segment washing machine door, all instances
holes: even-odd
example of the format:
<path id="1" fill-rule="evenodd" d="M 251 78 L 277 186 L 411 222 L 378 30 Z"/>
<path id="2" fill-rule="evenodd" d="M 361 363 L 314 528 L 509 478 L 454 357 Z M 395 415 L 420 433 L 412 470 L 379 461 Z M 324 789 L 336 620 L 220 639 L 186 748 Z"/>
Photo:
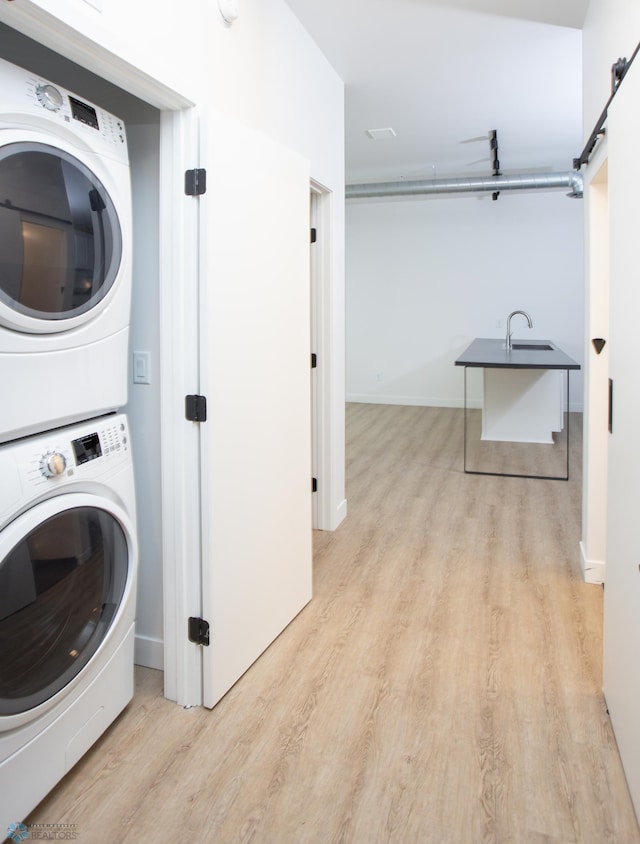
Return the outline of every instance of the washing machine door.
<path id="1" fill-rule="evenodd" d="M 122 257 L 122 231 L 112 197 L 92 169 L 69 150 L 36 141 L 16 141 L 0 145 L 0 324 L 15 330 L 31 333 L 48 333 L 65 331 L 91 318 L 102 308 L 117 277 Z"/>
<path id="2" fill-rule="evenodd" d="M 135 538 L 126 515 L 109 501 L 85 494 L 64 494 L 35 506 L 12 522 L 0 534 L 0 718 L 26 712 L 53 700 L 78 677 L 107 639 L 121 612 L 131 588 Z"/>

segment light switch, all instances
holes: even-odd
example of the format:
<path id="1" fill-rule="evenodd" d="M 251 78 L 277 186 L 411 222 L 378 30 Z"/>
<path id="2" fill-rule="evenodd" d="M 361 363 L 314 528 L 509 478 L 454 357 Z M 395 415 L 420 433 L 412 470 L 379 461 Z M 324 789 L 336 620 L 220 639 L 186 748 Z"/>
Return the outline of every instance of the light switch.
<path id="1" fill-rule="evenodd" d="M 133 383 L 140 384 L 150 384 L 150 353 L 146 351 L 133 351 Z"/>

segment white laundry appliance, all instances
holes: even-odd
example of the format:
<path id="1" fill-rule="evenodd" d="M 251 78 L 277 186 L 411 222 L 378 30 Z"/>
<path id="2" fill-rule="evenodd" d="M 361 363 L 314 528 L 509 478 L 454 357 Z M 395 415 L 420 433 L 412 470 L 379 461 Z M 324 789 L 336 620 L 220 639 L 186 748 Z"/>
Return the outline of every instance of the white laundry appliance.
<path id="1" fill-rule="evenodd" d="M 134 634 L 137 564 L 137 549 L 133 468 L 127 417 L 119 413 L 0 446 L 0 702 L 0 833 L 26 817 L 109 726 L 133 696 Z"/>
<path id="2" fill-rule="evenodd" d="M 125 126 L 117 117 L 28 71 L 0 59 L 0 443 L 124 407 L 127 400 L 128 347 L 131 289 L 131 186 Z"/>

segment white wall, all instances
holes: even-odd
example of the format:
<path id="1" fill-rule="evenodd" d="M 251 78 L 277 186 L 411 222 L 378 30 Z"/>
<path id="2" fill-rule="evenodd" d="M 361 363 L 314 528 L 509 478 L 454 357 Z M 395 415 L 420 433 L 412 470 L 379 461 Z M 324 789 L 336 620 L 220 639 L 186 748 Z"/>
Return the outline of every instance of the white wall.
<path id="1" fill-rule="evenodd" d="M 128 140 L 132 169 L 133 221 L 135 242 L 139 244 L 138 251 L 134 249 L 130 347 L 129 400 L 126 410 L 130 418 L 135 462 L 140 563 L 137 596 L 136 663 L 160 669 L 163 664 L 163 613 L 162 542 L 159 527 L 162 519 L 160 473 L 161 463 L 158 459 L 158 446 L 160 439 L 160 407 L 159 338 L 158 239 L 157 211 L 159 198 L 159 124 L 135 125 L 128 124 Z M 133 384 L 131 365 L 133 351 L 146 351 L 150 357 L 149 384 Z"/>
<path id="2" fill-rule="evenodd" d="M 347 400 L 413 405 L 462 406 L 462 372 L 453 362 L 474 337 L 504 337 L 508 313 L 521 308 L 531 315 L 534 326 L 530 332 L 523 317 L 513 318 L 514 337 L 551 339 L 579 363 L 583 355 L 583 214 L 581 202 L 556 192 L 500 195 L 499 199 L 453 196 L 420 200 L 350 201 L 347 206 Z M 582 378 L 578 372 L 571 379 L 571 403 L 574 410 L 582 407 Z"/>

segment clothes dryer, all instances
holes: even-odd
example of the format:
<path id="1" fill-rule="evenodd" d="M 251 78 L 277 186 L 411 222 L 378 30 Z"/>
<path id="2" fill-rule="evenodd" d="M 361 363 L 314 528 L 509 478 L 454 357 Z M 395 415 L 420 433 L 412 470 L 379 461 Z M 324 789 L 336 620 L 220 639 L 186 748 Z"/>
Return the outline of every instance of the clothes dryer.
<path id="1" fill-rule="evenodd" d="M 127 417 L 115 414 L 0 446 L 0 718 L 0 833 L 26 817 L 114 720 L 133 696 L 134 629 L 138 551 L 137 546 L 133 470 Z"/>
<path id="2" fill-rule="evenodd" d="M 131 186 L 125 127 L 122 121 L 97 106 L 28 71 L 0 59 L 0 381 L 2 396 L 0 407 L 0 443 L 121 408 L 126 405 L 131 286 Z"/>

